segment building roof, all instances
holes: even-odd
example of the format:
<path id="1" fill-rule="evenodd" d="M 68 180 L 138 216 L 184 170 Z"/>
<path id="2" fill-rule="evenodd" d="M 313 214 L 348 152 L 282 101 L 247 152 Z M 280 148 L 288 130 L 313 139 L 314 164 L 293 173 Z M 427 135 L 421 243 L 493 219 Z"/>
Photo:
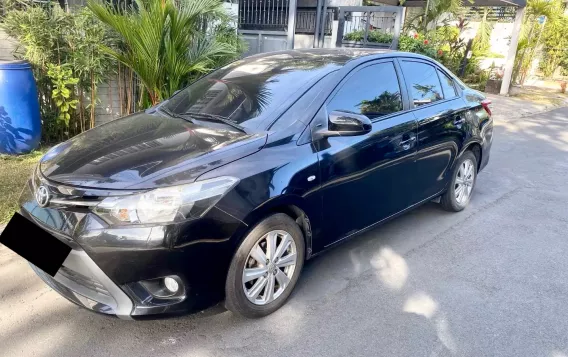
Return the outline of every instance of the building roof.
<path id="1" fill-rule="evenodd" d="M 526 7 L 527 0 L 474 0 L 472 1 L 464 1 L 462 6 L 471 7 L 504 6 Z M 404 4 L 405 7 L 423 7 L 427 4 L 425 0 L 407 0 Z M 387 5 L 397 6 L 400 0 L 380 0 L 381 3 Z"/>

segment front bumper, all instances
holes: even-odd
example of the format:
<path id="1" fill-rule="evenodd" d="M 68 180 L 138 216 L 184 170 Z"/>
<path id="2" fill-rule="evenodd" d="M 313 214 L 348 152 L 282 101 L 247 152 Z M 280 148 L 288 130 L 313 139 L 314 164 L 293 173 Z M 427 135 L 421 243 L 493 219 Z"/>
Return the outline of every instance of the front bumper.
<path id="1" fill-rule="evenodd" d="M 241 227 L 243 223 L 215 208 L 201 219 L 164 226 L 125 227 L 119 229 L 107 226 L 87 209 L 60 205 L 40 207 L 34 199 L 32 184 L 29 189 L 24 191 L 20 199 L 20 213 L 25 217 L 71 247 L 71 252 L 62 267 L 53 278 L 36 267 L 32 267 L 39 277 L 60 294 L 72 302 L 93 311 L 129 319 L 153 318 L 165 315 L 189 313 L 202 310 L 218 302 L 223 298 L 225 277 L 235 247 L 229 239 L 237 228 Z M 142 288 L 141 282 L 176 275 L 184 288 L 182 295 L 169 298 L 161 298 Z M 216 264 L 211 266 L 210 257 L 216 257 Z M 54 185 L 53 190 L 60 189 Z"/>
<path id="2" fill-rule="evenodd" d="M 96 264 L 84 251 L 73 249 L 59 270 L 57 274 L 53 277 L 47 274 L 30 263 L 31 267 L 42 280 L 53 289 L 73 303 L 93 311 L 105 314 L 115 315 L 120 318 L 126 319 L 130 319 L 134 308 L 133 302 Z"/>

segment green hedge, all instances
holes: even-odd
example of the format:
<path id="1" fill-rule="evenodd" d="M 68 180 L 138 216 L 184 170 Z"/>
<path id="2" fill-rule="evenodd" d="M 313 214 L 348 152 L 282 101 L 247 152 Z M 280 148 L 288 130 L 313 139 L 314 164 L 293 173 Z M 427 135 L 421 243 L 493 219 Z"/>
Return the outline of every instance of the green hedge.
<path id="1" fill-rule="evenodd" d="M 383 43 L 390 44 L 393 39 L 392 35 L 379 30 L 369 30 L 367 37 L 368 42 L 379 43 Z M 365 33 L 364 29 L 363 30 L 355 31 L 348 34 L 344 36 L 344 40 L 358 42 L 363 41 Z"/>

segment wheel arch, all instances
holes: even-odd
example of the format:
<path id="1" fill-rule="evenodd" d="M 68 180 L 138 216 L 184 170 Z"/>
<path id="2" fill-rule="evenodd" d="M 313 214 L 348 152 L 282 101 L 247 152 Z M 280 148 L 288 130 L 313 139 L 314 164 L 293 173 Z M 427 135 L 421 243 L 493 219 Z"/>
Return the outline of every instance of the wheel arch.
<path id="1" fill-rule="evenodd" d="M 468 151 L 472 151 L 476 158 L 477 162 L 477 171 L 479 171 L 481 164 L 483 153 L 482 147 L 480 143 L 476 141 L 471 141 L 465 145 L 460 153 L 460 155 L 464 153 L 462 152 Z"/>
<path id="2" fill-rule="evenodd" d="M 274 198 L 266 202 L 248 214 L 243 220 L 246 225 L 246 227 L 237 233 L 238 239 L 235 240 L 235 251 L 242 241 L 255 225 L 263 219 L 271 214 L 282 213 L 287 215 L 294 220 L 301 230 L 304 236 L 305 248 L 305 254 L 306 260 L 310 258 L 312 254 L 312 223 L 308 214 L 309 210 L 303 198 L 292 195 L 287 195 Z"/>

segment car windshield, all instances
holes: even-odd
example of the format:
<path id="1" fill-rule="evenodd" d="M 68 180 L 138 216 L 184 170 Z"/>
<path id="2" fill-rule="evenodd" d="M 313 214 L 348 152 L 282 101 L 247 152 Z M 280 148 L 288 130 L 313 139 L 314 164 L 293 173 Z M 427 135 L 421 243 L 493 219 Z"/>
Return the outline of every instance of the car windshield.
<path id="1" fill-rule="evenodd" d="M 298 57 L 285 53 L 270 56 L 241 60 L 215 71 L 192 84 L 175 95 L 164 105 L 164 109 L 176 115 L 190 115 L 194 113 L 216 115 L 248 128 L 257 128 L 264 118 L 307 84 L 329 72 L 338 68 L 334 57 L 318 56 L 311 57 L 307 56 Z"/>

